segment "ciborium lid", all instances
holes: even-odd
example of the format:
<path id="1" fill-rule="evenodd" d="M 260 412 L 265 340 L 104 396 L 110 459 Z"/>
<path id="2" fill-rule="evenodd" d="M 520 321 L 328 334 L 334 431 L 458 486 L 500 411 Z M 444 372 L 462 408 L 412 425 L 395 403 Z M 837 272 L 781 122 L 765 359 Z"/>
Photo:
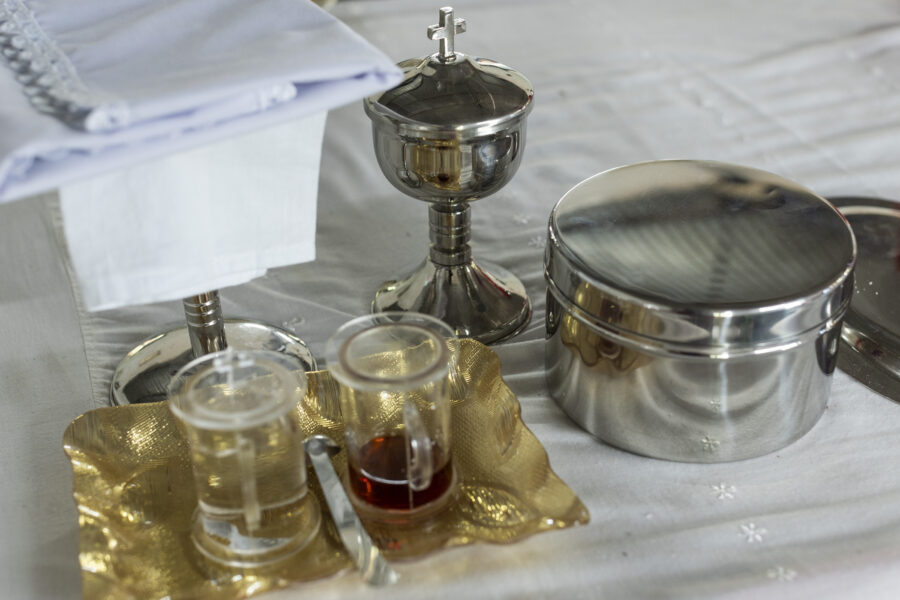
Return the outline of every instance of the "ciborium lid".
<path id="1" fill-rule="evenodd" d="M 404 134 L 452 132 L 456 139 L 486 135 L 509 128 L 527 115 L 532 106 L 533 90 L 531 83 L 518 71 L 489 59 L 471 57 L 455 51 L 455 35 L 466 31 L 466 20 L 454 17 L 452 7 L 440 8 L 439 23 L 428 28 L 427 32 L 430 39 L 439 41 L 439 51 L 431 56 L 406 60 L 397 65 L 404 70 L 404 79 L 398 86 L 365 99 L 364 103 L 367 115 L 374 120 L 383 119 L 399 127 Z"/>

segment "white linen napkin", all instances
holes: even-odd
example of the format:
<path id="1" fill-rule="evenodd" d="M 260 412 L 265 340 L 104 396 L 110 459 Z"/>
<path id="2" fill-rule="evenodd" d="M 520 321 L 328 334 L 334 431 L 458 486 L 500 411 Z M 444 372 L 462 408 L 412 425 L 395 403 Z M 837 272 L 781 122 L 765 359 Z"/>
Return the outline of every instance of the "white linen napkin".
<path id="1" fill-rule="evenodd" d="M 109 309 L 129 305 L 176 299 L 222 287 L 239 284 L 264 274 L 268 268 L 314 260 L 315 254 L 316 203 L 322 138 L 326 114 L 318 114 L 146 162 L 61 186 L 59 192 L 64 231 L 84 304 L 88 310 Z"/>
<path id="2" fill-rule="evenodd" d="M 271 267 L 313 259 L 318 167 L 324 112 L 398 83 L 401 73 L 389 59 L 336 19 L 306 0 L 78 0 L 0 0 L 0 203 L 60 187 L 67 242 L 87 306 L 96 309 L 168 299 L 245 281 Z M 221 141 L 266 128 L 269 132 L 227 142 Z"/>

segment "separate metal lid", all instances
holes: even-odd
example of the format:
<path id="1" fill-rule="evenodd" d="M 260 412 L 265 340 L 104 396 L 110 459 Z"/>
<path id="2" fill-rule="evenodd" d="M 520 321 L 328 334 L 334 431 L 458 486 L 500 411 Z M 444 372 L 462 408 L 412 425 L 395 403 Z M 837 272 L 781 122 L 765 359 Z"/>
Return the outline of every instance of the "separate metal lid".
<path id="1" fill-rule="evenodd" d="M 666 352 L 719 358 L 782 349 L 832 325 L 843 315 L 851 297 L 855 242 L 849 224 L 833 206 L 810 191 L 776 175 L 745 167 L 702 161 L 656 161 L 617 168 L 589 178 L 569 191 L 552 210 L 545 261 L 547 283 L 558 300 L 579 318 L 610 335 Z"/>
<path id="2" fill-rule="evenodd" d="M 855 288 L 852 301 L 843 324 L 841 339 L 844 346 L 838 356 L 838 367 L 872 389 L 900 403 L 900 203 L 874 198 L 841 197 L 831 200 L 848 220 L 855 234 L 858 246 L 858 255 L 855 270 Z"/>
<path id="3" fill-rule="evenodd" d="M 369 118 L 386 120 L 410 135 L 449 133 L 458 138 L 486 135 L 506 128 L 525 117 L 532 107 L 533 89 L 529 81 L 518 72 L 504 65 L 488 59 L 471 57 L 455 51 L 455 35 L 466 31 L 466 21 L 453 17 L 453 8 L 440 8 L 440 22 L 428 28 L 428 38 L 440 41 L 440 52 L 427 57 L 411 59 L 398 64 L 404 71 L 404 79 L 398 86 L 363 100 Z"/>

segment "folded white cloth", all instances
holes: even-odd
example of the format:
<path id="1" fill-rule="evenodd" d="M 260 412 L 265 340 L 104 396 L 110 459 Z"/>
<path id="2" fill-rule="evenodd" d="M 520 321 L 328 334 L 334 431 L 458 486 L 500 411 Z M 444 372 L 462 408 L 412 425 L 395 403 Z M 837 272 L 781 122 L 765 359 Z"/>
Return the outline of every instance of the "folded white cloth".
<path id="1" fill-rule="evenodd" d="M 60 183 L 248 131 L 283 120 L 305 116 L 346 103 L 397 83 L 400 74 L 390 60 L 337 20 L 307 0 L 115 0 L 0 0 L 0 63 L 7 62 L 0 75 L 0 202 L 57 187 Z"/>
<path id="2" fill-rule="evenodd" d="M 307 0 L 116 0 L 0 0 L 0 65 L 0 116 L 0 203 L 59 186 L 67 242 L 85 303 L 90 311 L 172 299 L 246 281 L 273 267 L 313 260 L 315 253 L 315 224 L 319 158 L 326 111 L 397 83 L 401 74 L 391 61 L 351 30 Z"/>
<path id="3" fill-rule="evenodd" d="M 84 303 L 90 311 L 179 298 L 243 282 L 265 274 L 267 268 L 310 261 L 315 258 L 316 203 L 322 138 L 326 114 L 319 114 L 155 159 L 61 186 L 59 192 L 64 231 Z"/>

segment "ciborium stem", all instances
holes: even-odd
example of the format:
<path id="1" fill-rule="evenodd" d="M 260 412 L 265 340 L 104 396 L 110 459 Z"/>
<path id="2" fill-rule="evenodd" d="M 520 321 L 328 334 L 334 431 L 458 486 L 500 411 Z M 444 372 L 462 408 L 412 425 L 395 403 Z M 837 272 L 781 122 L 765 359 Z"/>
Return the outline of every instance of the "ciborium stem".
<path id="1" fill-rule="evenodd" d="M 471 258 L 471 250 L 469 245 L 470 235 L 470 205 L 464 202 L 449 204 L 433 203 L 429 205 L 430 247 L 430 259 L 434 264 L 442 266 L 456 266 L 468 263 Z"/>

